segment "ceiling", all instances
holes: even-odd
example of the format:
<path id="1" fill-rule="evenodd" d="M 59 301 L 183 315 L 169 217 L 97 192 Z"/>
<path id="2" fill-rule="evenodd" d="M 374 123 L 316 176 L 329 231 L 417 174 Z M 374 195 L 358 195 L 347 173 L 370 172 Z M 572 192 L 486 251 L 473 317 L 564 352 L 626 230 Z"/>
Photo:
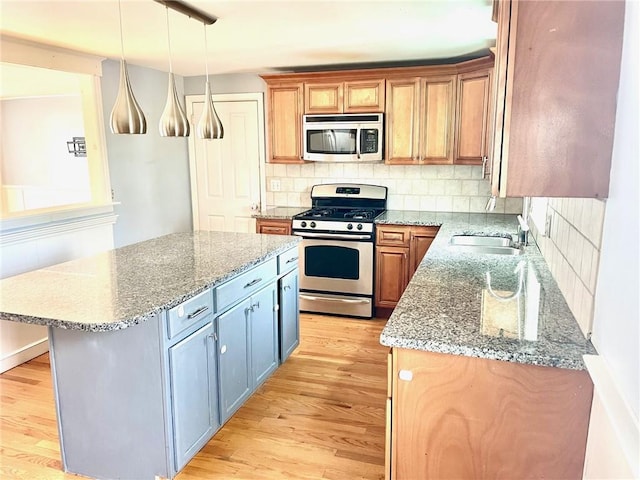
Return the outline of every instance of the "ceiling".
<path id="1" fill-rule="evenodd" d="M 334 1 L 312 0 L 189 0 L 189 4 L 219 19 L 216 23 L 206 28 L 209 48 L 209 72 L 213 74 L 247 72 L 262 73 L 359 64 L 403 64 L 428 59 L 441 59 L 465 56 L 479 56 L 495 43 L 496 26 L 491 20 L 491 0 L 350 0 Z M 58 1 L 0 0 L 0 30 L 3 34 L 113 59 L 120 59 L 120 42 L 117 0 Z M 129 63 L 168 72 L 167 23 L 165 7 L 151 0 L 122 0 L 124 54 Z M 205 67 L 204 24 L 169 9 L 173 71 L 182 76 L 203 75 Z"/>

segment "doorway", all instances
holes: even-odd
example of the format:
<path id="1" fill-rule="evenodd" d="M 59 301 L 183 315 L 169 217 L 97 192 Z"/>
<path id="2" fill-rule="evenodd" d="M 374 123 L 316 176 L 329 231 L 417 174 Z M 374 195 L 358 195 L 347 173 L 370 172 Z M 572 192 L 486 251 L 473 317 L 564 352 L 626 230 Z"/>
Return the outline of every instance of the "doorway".
<path id="1" fill-rule="evenodd" d="M 224 130 L 224 138 L 217 140 L 203 140 L 197 137 L 196 127 L 204 106 L 204 95 L 190 95 L 186 97 L 187 105 L 187 112 L 194 130 L 188 139 L 193 220 L 194 230 L 210 230 L 236 232 L 255 232 L 255 220 L 250 216 L 258 212 L 265 194 L 264 176 L 265 154 L 264 119 L 264 105 L 262 93 L 212 95 L 216 111 L 221 120 Z"/>

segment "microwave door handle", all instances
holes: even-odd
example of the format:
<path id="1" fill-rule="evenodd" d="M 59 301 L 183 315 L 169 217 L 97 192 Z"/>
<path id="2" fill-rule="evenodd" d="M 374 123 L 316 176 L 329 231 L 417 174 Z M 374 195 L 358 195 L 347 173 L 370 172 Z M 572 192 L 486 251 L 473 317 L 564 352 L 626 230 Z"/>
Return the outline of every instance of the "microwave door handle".
<path id="1" fill-rule="evenodd" d="M 357 159 L 360 159 L 360 140 L 361 134 L 360 136 L 361 130 L 359 126 L 356 130 L 356 151 Z"/>

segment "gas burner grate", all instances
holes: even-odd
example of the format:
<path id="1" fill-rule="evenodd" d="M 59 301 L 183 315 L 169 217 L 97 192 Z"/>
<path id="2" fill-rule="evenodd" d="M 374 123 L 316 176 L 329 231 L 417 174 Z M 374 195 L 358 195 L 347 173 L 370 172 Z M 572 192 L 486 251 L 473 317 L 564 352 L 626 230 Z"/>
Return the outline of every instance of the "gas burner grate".
<path id="1" fill-rule="evenodd" d="M 356 220 L 370 220 L 375 217 L 374 211 L 370 210 L 352 210 L 344 214 L 344 218 L 348 218 Z"/>

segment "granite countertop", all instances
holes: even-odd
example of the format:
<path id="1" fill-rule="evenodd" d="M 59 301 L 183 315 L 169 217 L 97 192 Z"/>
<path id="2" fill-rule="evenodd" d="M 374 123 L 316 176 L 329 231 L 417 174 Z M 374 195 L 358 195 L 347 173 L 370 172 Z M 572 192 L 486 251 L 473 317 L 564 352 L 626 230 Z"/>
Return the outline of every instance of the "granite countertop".
<path id="1" fill-rule="evenodd" d="M 376 223 L 440 226 L 440 230 L 379 337 L 382 344 L 388 346 L 554 367 L 582 370 L 586 368 L 581 356 L 597 353 L 590 341 L 586 340 L 548 268 L 532 237 L 523 254 L 518 256 L 465 253 L 450 249 L 447 245 L 452 234 L 477 233 L 499 236 L 517 233 L 517 220 L 515 215 L 430 212 L 388 211 L 376 219 Z"/>
<path id="2" fill-rule="evenodd" d="M 269 219 L 276 219 L 291 220 L 292 217 L 309 209 L 309 207 L 270 207 L 263 212 L 257 213 L 252 215 L 252 218 Z"/>
<path id="3" fill-rule="evenodd" d="M 189 298 L 297 245 L 300 239 L 296 237 L 245 233 L 211 232 L 202 231 L 172 234 L 98 254 L 0 280 L 0 319 L 27 323 L 98 332 L 122 329 L 143 322 L 162 310 L 176 305 Z"/>

